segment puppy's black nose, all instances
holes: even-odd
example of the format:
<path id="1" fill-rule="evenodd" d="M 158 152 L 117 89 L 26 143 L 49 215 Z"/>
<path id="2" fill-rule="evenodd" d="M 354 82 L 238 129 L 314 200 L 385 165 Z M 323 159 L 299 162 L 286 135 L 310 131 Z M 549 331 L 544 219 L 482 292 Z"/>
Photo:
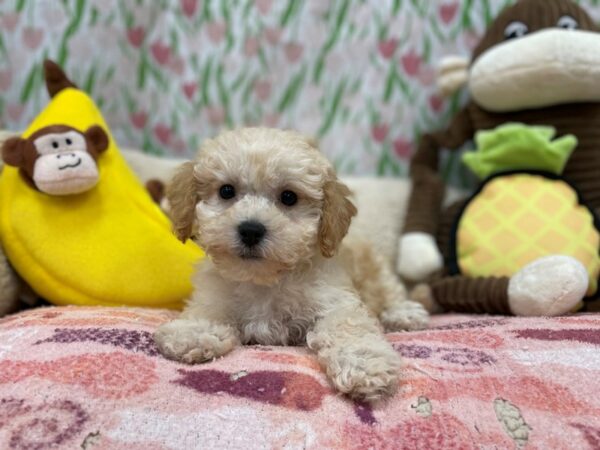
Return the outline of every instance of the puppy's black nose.
<path id="1" fill-rule="evenodd" d="M 266 229 L 262 223 L 255 221 L 245 221 L 240 223 L 238 227 L 238 232 L 242 241 L 246 247 L 252 247 L 258 244 L 264 237 L 266 233 Z"/>

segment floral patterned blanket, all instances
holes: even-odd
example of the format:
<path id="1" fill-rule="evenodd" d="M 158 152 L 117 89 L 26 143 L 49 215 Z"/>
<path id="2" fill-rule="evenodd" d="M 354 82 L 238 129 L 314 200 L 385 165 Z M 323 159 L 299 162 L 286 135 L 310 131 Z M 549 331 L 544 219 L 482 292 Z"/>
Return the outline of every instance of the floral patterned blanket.
<path id="1" fill-rule="evenodd" d="M 101 308 L 54 307 L 32 310 L 0 320 L 0 448 L 30 449 L 61 448 L 149 450 L 210 448 L 247 449 L 279 448 L 434 449 L 524 448 L 533 449 L 600 449 L 600 314 L 555 318 L 517 318 L 451 315 L 435 317 L 428 331 L 390 334 L 389 339 L 405 359 L 402 387 L 393 401 L 375 408 L 351 402 L 333 392 L 313 356 L 303 348 L 253 346 L 236 350 L 232 355 L 204 365 L 188 366 L 162 359 L 155 348 L 150 334 L 161 323 L 171 318 L 174 313 L 160 310 Z"/>

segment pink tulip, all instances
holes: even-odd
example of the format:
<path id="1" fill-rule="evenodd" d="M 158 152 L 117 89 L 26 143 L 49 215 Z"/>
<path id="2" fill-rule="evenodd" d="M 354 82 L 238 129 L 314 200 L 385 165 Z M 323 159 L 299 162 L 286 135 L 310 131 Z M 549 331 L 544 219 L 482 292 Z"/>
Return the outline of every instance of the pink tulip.
<path id="1" fill-rule="evenodd" d="M 412 154 L 413 146 L 412 142 L 406 140 L 400 137 L 393 141 L 393 146 L 395 154 L 401 159 L 409 159 Z"/>
<path id="2" fill-rule="evenodd" d="M 258 99 L 262 101 L 266 101 L 269 97 L 271 92 L 271 82 L 262 80 L 264 81 L 257 80 L 254 84 L 254 91 Z"/>
<path id="3" fill-rule="evenodd" d="M 8 70 L 4 70 L 0 71 L 0 91 L 7 91 L 11 84 L 12 78 L 12 73 Z"/>
<path id="4" fill-rule="evenodd" d="M 186 97 L 190 100 L 193 98 L 197 89 L 197 83 L 195 82 L 187 82 L 189 83 L 184 83 L 182 87 L 184 93 Z"/>
<path id="5" fill-rule="evenodd" d="M 22 115 L 24 111 L 24 105 L 20 104 L 13 103 L 8 105 L 7 108 L 8 117 L 14 122 L 18 122 Z"/>
<path id="6" fill-rule="evenodd" d="M 270 27 L 268 27 L 264 29 L 264 35 L 266 39 L 269 44 L 274 45 L 278 43 L 281 37 L 282 31 L 280 28 Z"/>
<path id="7" fill-rule="evenodd" d="M 156 138 L 162 145 L 168 145 L 171 139 L 171 129 L 167 126 L 163 124 L 156 124 L 153 130 Z"/>
<path id="8" fill-rule="evenodd" d="M 384 141 L 387 135 L 389 130 L 389 126 L 386 124 L 379 124 L 373 126 L 371 132 L 372 137 L 376 142 L 380 143 Z"/>
<path id="9" fill-rule="evenodd" d="M 22 33 L 22 38 L 25 46 L 33 50 L 39 47 L 41 43 L 43 38 L 43 34 L 44 34 L 42 29 L 30 27 L 25 27 Z"/>
<path id="10" fill-rule="evenodd" d="M 157 62 L 161 65 L 165 65 L 169 61 L 170 57 L 170 48 L 158 41 L 157 41 L 151 45 L 150 49 L 153 56 Z"/>
<path id="11" fill-rule="evenodd" d="M 429 99 L 429 104 L 432 110 L 437 113 L 441 112 L 442 109 L 444 105 L 444 101 L 440 96 L 436 95 L 432 95 Z"/>
<path id="12" fill-rule="evenodd" d="M 127 38 L 130 43 L 133 47 L 138 48 L 142 45 L 145 35 L 145 31 L 143 27 L 139 26 L 127 30 Z"/>
<path id="13" fill-rule="evenodd" d="M 19 14 L 17 13 L 8 13 L 4 14 L 4 12 L 1 16 L 0 22 L 2 26 L 2 28 L 8 32 L 13 32 L 16 28 L 17 24 L 19 20 Z"/>
<path id="14" fill-rule="evenodd" d="M 186 16 L 190 18 L 194 16 L 198 5 L 197 0 L 181 0 L 181 8 L 183 12 Z"/>
<path id="15" fill-rule="evenodd" d="M 227 29 L 226 23 L 220 22 L 211 22 L 206 25 L 207 34 L 211 42 L 216 44 L 220 42 L 224 39 Z"/>
<path id="16" fill-rule="evenodd" d="M 396 50 L 398 42 L 397 39 L 392 38 L 384 41 L 380 41 L 378 44 L 378 49 L 383 58 L 387 59 L 391 58 Z"/>
<path id="17" fill-rule="evenodd" d="M 421 57 L 412 50 L 401 57 L 401 62 L 402 66 L 407 75 L 411 76 L 415 76 L 418 74 L 421 63 Z"/>
<path id="18" fill-rule="evenodd" d="M 250 57 L 254 56 L 258 53 L 259 47 L 259 42 L 257 38 L 253 37 L 248 37 L 245 42 L 244 45 L 244 51 L 246 55 Z"/>
<path id="19" fill-rule="evenodd" d="M 293 42 L 285 45 L 284 48 L 284 52 L 288 61 L 291 62 L 295 62 L 299 60 L 302 55 L 303 51 L 303 46 L 297 43 Z"/>
<path id="20" fill-rule="evenodd" d="M 262 15 L 266 15 L 270 10 L 272 6 L 272 0 L 255 0 L 255 5 L 256 7 Z"/>
<path id="21" fill-rule="evenodd" d="M 180 138 L 177 138 L 173 143 L 171 146 L 175 153 L 181 155 L 181 154 L 185 154 L 187 149 L 187 146 L 184 140 Z"/>
<path id="22" fill-rule="evenodd" d="M 147 121 L 147 114 L 142 111 L 138 111 L 138 112 L 133 113 L 130 115 L 130 119 L 135 128 L 142 129 L 146 126 Z"/>
<path id="23" fill-rule="evenodd" d="M 453 2 L 451 3 L 446 3 L 441 5 L 439 9 L 439 14 L 441 19 L 444 24 L 449 24 L 455 17 L 459 7 L 458 2 Z"/>
<path id="24" fill-rule="evenodd" d="M 263 122 L 265 126 L 272 127 L 276 127 L 279 123 L 280 118 L 279 114 L 275 113 L 271 113 L 273 114 L 268 114 L 264 116 Z"/>
<path id="25" fill-rule="evenodd" d="M 211 106 L 207 108 L 208 119 L 210 123 L 214 126 L 221 125 L 225 120 L 225 113 L 224 109 L 220 106 Z"/>

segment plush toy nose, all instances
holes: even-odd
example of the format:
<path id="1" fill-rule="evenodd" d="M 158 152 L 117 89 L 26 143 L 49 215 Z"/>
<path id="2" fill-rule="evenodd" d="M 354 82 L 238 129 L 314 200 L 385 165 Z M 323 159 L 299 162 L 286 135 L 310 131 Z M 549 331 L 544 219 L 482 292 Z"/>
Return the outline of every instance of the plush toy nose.
<path id="1" fill-rule="evenodd" d="M 258 244 L 264 237 L 266 233 L 266 229 L 262 223 L 255 221 L 245 221 L 240 223 L 238 227 L 238 232 L 242 241 L 244 245 L 248 247 L 252 247 Z"/>

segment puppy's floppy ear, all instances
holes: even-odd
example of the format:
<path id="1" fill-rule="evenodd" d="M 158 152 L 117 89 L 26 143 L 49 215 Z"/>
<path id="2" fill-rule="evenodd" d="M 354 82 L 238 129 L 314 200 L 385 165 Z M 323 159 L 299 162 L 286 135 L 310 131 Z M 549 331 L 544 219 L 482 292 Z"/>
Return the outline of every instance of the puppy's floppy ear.
<path id="1" fill-rule="evenodd" d="M 199 200 L 197 190 L 197 181 L 194 174 L 194 169 L 195 163 L 191 161 L 183 164 L 177 171 L 175 175 L 167 187 L 166 196 L 170 206 L 169 212 L 173 225 L 173 229 L 178 239 L 184 242 L 192 236 L 195 219 L 195 212 L 196 206 Z"/>
<path id="2" fill-rule="evenodd" d="M 351 191 L 346 185 L 339 181 L 332 168 L 330 169 L 323 189 L 324 193 L 323 207 L 318 236 L 321 253 L 326 257 L 332 257 L 336 252 L 342 240 L 348 232 L 352 217 L 356 215 L 357 209 L 349 198 Z"/>

